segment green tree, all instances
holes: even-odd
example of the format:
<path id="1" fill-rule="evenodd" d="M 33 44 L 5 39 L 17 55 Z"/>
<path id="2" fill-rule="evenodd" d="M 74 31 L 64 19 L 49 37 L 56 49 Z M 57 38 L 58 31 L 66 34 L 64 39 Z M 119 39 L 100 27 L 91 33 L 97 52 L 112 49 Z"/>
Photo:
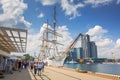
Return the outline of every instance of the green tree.
<path id="1" fill-rule="evenodd" d="M 23 57 L 24 55 L 26 60 L 30 60 L 31 58 L 32 57 L 28 54 L 24 54 Z"/>

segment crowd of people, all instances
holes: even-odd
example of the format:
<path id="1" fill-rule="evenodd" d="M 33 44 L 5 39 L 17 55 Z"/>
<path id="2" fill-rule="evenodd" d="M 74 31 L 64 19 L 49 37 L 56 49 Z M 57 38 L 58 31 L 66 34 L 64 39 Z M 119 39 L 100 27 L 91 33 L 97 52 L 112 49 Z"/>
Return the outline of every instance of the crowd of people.
<path id="1" fill-rule="evenodd" d="M 13 71 L 17 71 L 21 72 L 21 71 L 24 67 L 24 69 L 28 68 L 26 67 L 29 66 L 29 62 L 25 60 L 13 60 L 9 59 L 6 61 L 5 68 L 5 72 L 8 73 L 13 74 Z"/>
<path id="2" fill-rule="evenodd" d="M 21 69 L 26 69 L 28 66 L 32 71 L 33 69 L 34 75 L 38 74 L 40 76 L 41 76 L 41 72 L 44 72 L 44 66 L 48 64 L 42 61 L 37 62 L 24 60 L 11 59 L 7 59 L 5 62 L 4 68 L 4 72 L 8 74 L 13 74 L 15 70 L 16 71 L 22 72 L 21 71 L 23 70 Z"/>
<path id="3" fill-rule="evenodd" d="M 44 72 L 44 67 L 46 64 L 42 61 L 38 62 L 31 63 L 31 70 L 34 70 L 34 73 L 36 76 L 37 72 L 39 76 L 41 76 L 41 72 Z"/>

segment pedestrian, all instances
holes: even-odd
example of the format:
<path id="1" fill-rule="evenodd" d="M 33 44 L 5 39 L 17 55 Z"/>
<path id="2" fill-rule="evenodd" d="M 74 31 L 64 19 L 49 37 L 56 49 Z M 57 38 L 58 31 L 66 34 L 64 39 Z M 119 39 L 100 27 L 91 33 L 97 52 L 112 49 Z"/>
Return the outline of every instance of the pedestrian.
<path id="1" fill-rule="evenodd" d="M 18 64 L 18 68 L 19 72 L 21 72 L 22 62 L 19 60 Z"/>
<path id="2" fill-rule="evenodd" d="M 39 62 L 38 65 L 38 75 L 41 76 L 41 71 L 43 67 L 43 66 L 42 62 Z"/>
<path id="3" fill-rule="evenodd" d="M 31 70 L 33 70 L 33 64 L 32 60 L 30 64 Z"/>
<path id="4" fill-rule="evenodd" d="M 42 62 L 42 72 L 44 72 L 44 68 L 45 64 L 46 63 Z"/>
<path id="5" fill-rule="evenodd" d="M 13 66 L 11 64 L 9 67 L 9 73 L 12 74 L 13 74 Z"/>
<path id="6" fill-rule="evenodd" d="M 17 71 L 18 69 L 18 60 L 15 61 L 15 67 Z"/>
<path id="7" fill-rule="evenodd" d="M 36 76 L 37 70 L 37 63 L 35 61 L 34 66 L 34 73 Z"/>
<path id="8" fill-rule="evenodd" d="M 6 72 L 9 73 L 10 69 L 10 60 L 8 58 L 6 65 Z"/>
<path id="9" fill-rule="evenodd" d="M 27 67 L 27 61 L 24 62 L 25 70 Z"/>

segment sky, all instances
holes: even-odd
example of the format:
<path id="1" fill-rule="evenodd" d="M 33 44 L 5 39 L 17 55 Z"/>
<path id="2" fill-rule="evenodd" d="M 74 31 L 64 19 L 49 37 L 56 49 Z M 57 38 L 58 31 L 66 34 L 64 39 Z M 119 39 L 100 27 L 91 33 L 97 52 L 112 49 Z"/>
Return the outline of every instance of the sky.
<path id="1" fill-rule="evenodd" d="M 113 52 L 115 56 L 115 58 L 120 58 L 120 31 L 119 33 L 120 27 L 120 0 L 0 0 L 0 25 L 2 26 L 20 28 L 27 29 L 28 31 L 28 35 L 27 52 L 25 53 L 30 53 L 30 55 L 34 55 L 34 53 L 39 53 L 40 40 L 40 36 L 43 30 L 46 25 L 47 20 L 48 20 L 49 26 L 52 27 L 53 25 L 53 10 L 56 5 L 56 16 L 57 22 L 56 26 L 59 32 L 63 35 L 63 39 L 58 40 L 66 45 L 64 46 L 68 46 L 70 43 L 79 33 L 88 34 L 90 35 L 90 40 L 95 42 L 97 46 L 98 53 L 98 57 L 101 58 L 112 58 L 111 52 L 112 53 Z"/>

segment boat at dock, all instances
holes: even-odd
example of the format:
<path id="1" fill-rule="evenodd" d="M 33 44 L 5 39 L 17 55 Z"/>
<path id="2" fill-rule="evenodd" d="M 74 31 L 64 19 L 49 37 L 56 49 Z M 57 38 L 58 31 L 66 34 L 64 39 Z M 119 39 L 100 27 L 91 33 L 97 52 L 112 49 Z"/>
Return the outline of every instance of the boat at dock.
<path id="1" fill-rule="evenodd" d="M 53 24 L 54 26 L 52 27 L 48 26 L 48 20 L 45 27 L 44 25 L 44 31 L 40 34 L 42 35 L 40 39 L 42 44 L 40 46 L 40 52 L 38 56 L 39 60 L 47 61 L 48 63 L 48 65 L 59 66 L 63 66 L 64 62 L 70 51 L 74 46 L 81 35 L 81 33 L 75 38 L 65 50 L 60 51 L 59 49 L 60 45 L 62 47 L 65 45 L 61 43 L 59 43 L 57 38 L 63 38 L 63 35 L 57 32 L 56 21 L 56 11 L 54 7 L 54 19 Z M 72 61 L 69 63 L 77 63 L 73 61 Z"/>
<path id="2" fill-rule="evenodd" d="M 79 63 L 73 60 L 65 62 L 68 64 L 75 64 Z"/>

